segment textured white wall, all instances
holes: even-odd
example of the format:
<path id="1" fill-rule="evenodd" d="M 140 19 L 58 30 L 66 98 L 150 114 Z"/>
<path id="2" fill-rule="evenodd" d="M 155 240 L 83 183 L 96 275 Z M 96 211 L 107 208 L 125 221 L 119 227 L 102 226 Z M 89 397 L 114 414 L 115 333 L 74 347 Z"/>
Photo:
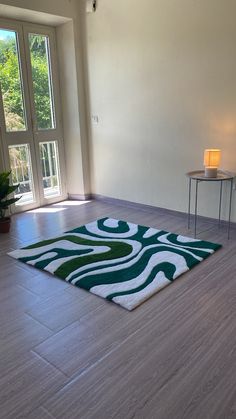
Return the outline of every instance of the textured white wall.
<path id="1" fill-rule="evenodd" d="M 204 148 L 222 148 L 222 168 L 236 171 L 236 2 L 232 0 L 147 0 L 143 1 L 131 0 L 99 0 L 97 13 L 87 15 L 87 33 L 89 76 L 89 99 L 91 106 L 91 115 L 98 115 L 100 123 L 92 125 L 91 148 L 92 188 L 94 193 L 182 211 L 186 211 L 187 199 L 187 184 L 184 174 L 190 170 L 202 168 Z M 215 185 L 201 185 L 199 206 L 202 215 L 217 217 L 218 190 Z M 236 204 L 233 198 L 233 217 L 236 222 Z M 224 199 L 228 196 L 226 190 Z"/>

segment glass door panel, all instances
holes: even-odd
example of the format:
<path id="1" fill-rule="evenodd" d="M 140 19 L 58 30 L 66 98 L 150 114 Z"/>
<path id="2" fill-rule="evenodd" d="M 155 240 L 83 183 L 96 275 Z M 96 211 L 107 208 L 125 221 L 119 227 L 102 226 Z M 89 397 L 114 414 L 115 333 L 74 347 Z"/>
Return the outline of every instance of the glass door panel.
<path id="1" fill-rule="evenodd" d="M 12 174 L 12 181 L 14 185 L 19 184 L 18 188 L 15 192 L 15 197 L 21 197 L 20 201 L 17 201 L 16 205 L 20 206 L 33 203 L 35 201 L 34 186 L 32 168 L 29 144 L 23 144 L 21 145 L 15 145 L 9 146 L 10 167 Z"/>
<path id="2" fill-rule="evenodd" d="M 61 194 L 60 178 L 59 173 L 59 166 L 57 141 L 51 141 L 39 144 L 40 152 L 40 158 L 43 177 L 43 188 L 44 196 L 46 199 L 50 198 L 55 197 Z"/>
<path id="3" fill-rule="evenodd" d="M 52 29 L 40 27 L 36 31 L 34 25 L 25 25 L 24 32 L 24 37 L 27 44 L 26 51 L 26 58 L 28 63 L 29 73 L 29 81 L 32 107 L 34 114 L 34 121 L 33 125 L 35 146 L 37 157 L 39 164 L 40 176 L 39 176 L 41 200 L 44 204 L 58 201 L 60 197 L 66 197 L 64 178 L 64 162 L 62 131 L 59 90 L 59 83 L 57 70 L 56 49 L 54 34 Z"/>
<path id="4" fill-rule="evenodd" d="M 27 127 L 25 109 L 25 105 L 22 80 L 21 67 L 19 58 L 18 35 L 15 31 L 3 29 L 0 29 L 0 80 L 5 120 L 6 132 L 25 131 Z"/>
<path id="5" fill-rule="evenodd" d="M 20 185 L 14 195 L 22 197 L 15 205 L 14 211 L 22 211 L 58 201 L 66 198 L 64 167 L 64 152 L 62 132 L 60 102 L 55 41 L 55 33 L 53 28 L 12 21 L 0 20 L 0 144 L 3 144 L 3 151 L 5 163 L 5 170 L 11 170 L 13 183 Z"/>
<path id="6" fill-rule="evenodd" d="M 55 128 L 55 118 L 53 94 L 53 90 L 51 73 L 50 45 L 48 36 L 29 33 L 28 35 L 28 39 L 30 51 L 30 58 L 32 73 L 34 103 L 37 125 L 38 130 L 46 130 Z"/>

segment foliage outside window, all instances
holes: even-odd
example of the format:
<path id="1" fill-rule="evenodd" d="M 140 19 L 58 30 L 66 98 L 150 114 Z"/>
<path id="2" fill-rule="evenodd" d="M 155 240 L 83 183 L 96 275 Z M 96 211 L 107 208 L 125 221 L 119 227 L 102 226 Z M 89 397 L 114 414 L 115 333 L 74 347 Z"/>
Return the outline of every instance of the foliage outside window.
<path id="1" fill-rule="evenodd" d="M 0 40 L 0 81 L 4 107 L 5 120 L 7 131 L 21 131 L 26 129 L 24 110 L 24 101 L 22 92 L 20 68 L 18 56 L 17 38 L 15 32 L 5 30 L 6 36 Z M 48 60 L 47 39 L 44 35 L 39 35 L 29 34 L 29 42 L 31 61 L 35 105 L 37 120 L 38 129 L 47 129 L 53 127 L 53 117 Z"/>

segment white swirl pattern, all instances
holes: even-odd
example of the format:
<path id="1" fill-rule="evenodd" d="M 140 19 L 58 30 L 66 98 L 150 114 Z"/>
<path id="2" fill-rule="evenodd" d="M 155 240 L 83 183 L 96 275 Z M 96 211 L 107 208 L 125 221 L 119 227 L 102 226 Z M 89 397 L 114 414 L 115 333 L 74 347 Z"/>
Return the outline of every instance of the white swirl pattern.
<path id="1" fill-rule="evenodd" d="M 80 227 L 72 231 L 64 233 L 61 237 L 41 242 L 29 247 L 11 252 L 11 256 L 35 267 L 49 272 L 79 287 L 84 288 L 99 296 L 119 304 L 130 311 L 154 294 L 171 283 L 179 276 L 193 267 L 222 246 L 219 245 L 170 233 L 149 227 L 139 226 L 135 224 L 109 218 L 105 218 Z"/>

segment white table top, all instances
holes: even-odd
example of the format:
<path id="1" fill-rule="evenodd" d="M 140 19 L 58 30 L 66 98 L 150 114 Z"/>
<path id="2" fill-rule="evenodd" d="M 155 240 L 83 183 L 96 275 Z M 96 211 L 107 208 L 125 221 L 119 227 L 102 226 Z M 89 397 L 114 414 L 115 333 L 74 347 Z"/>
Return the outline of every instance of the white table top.
<path id="1" fill-rule="evenodd" d="M 204 181 L 220 181 L 229 180 L 233 179 L 236 175 L 235 173 L 231 172 L 218 170 L 217 175 L 217 177 L 216 177 L 209 178 L 211 177 L 205 177 L 205 171 L 203 170 L 196 170 L 198 171 L 193 171 L 186 173 L 186 176 L 192 179 Z"/>

